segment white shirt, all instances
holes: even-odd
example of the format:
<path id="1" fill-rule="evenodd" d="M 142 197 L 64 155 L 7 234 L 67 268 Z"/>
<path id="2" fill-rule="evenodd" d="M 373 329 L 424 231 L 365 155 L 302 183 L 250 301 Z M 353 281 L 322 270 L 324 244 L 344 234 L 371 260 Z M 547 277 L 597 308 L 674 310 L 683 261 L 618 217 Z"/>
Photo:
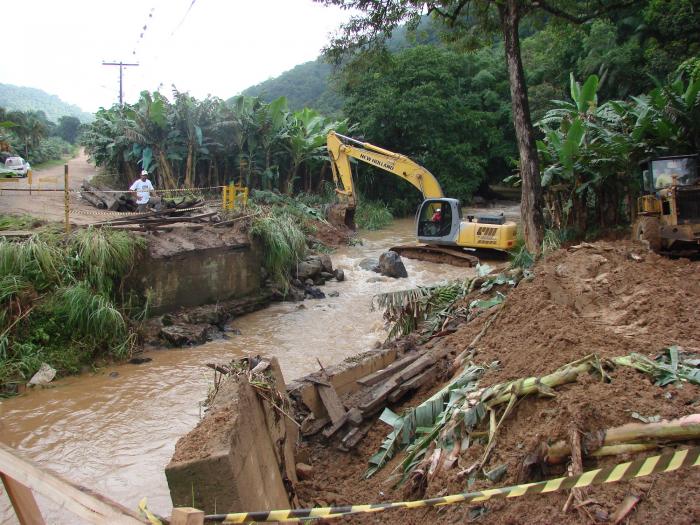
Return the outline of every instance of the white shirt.
<path id="1" fill-rule="evenodd" d="M 138 179 L 131 185 L 130 190 L 137 192 L 137 204 L 145 204 L 149 202 L 150 196 L 149 190 L 154 190 L 152 183 L 148 179 L 144 181 Z"/>

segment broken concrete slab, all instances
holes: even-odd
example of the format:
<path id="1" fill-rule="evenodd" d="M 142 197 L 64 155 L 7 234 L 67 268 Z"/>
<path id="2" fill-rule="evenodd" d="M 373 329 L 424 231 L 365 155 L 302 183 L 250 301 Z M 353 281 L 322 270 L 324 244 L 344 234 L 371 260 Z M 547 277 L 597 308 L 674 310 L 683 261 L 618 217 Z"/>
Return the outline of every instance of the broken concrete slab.
<path id="1" fill-rule="evenodd" d="M 294 494 L 288 492 L 297 480 L 293 450 L 297 437 L 297 426 L 257 393 L 256 388 L 249 383 L 246 374 L 226 380 L 220 388 L 213 405 L 197 427 L 177 442 L 174 455 L 165 470 L 173 506 L 194 506 L 210 513 L 223 509 L 228 511 L 263 510 L 274 508 L 287 508 L 294 503 Z M 272 358 L 268 377 L 274 376 L 274 385 L 285 385 L 277 360 Z M 275 386 L 278 392 L 275 396 L 284 394 Z"/>

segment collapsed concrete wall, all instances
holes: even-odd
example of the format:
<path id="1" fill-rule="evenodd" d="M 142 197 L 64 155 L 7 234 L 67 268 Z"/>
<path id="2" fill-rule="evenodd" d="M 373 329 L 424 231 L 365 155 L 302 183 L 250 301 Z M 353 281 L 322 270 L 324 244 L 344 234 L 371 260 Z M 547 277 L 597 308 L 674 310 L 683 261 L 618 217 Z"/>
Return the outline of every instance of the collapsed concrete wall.
<path id="1" fill-rule="evenodd" d="M 197 427 L 177 442 L 175 452 L 165 470 L 173 506 L 194 506 L 208 513 L 219 512 L 254 511 L 289 508 L 296 505 L 295 485 L 297 480 L 294 452 L 298 441 L 299 427 L 281 412 L 294 416 L 287 393 L 305 405 L 320 419 L 328 415 L 317 390 L 316 373 L 293 381 L 286 387 L 277 359 L 269 359 L 270 364 L 268 377 L 273 377 L 275 388 L 267 393 L 256 391 L 256 387 L 249 382 L 245 373 L 236 375 L 222 384 L 210 409 Z M 348 359 L 339 364 L 325 369 L 324 378 L 343 396 L 351 394 L 360 388 L 357 380 L 382 370 L 396 360 L 399 349 L 392 348 L 366 352 Z"/>
<path id="2" fill-rule="evenodd" d="M 266 392 L 261 392 L 249 382 L 246 372 L 232 377 L 222 384 L 208 413 L 195 429 L 177 442 L 175 452 L 165 471 L 174 507 L 193 506 L 208 513 L 219 512 L 256 511 L 290 507 L 295 501 L 293 487 L 297 480 L 295 471 L 294 450 L 298 435 L 297 426 L 281 413 L 286 396 L 282 374 L 276 359 L 272 359 L 266 376 L 275 386 Z"/>
<path id="3" fill-rule="evenodd" d="M 239 298 L 253 294 L 260 290 L 263 277 L 261 249 L 249 241 L 246 235 L 209 228 L 187 233 L 173 232 L 149 238 L 147 254 L 143 257 L 127 280 L 127 286 L 141 294 L 147 294 L 150 301 L 150 312 L 155 315 L 172 312 L 181 307 L 196 306 Z"/>
<path id="4" fill-rule="evenodd" d="M 377 371 L 383 369 L 396 360 L 398 351 L 396 347 L 370 351 L 351 357 L 338 364 L 327 368 L 322 378 L 333 386 L 338 395 L 343 396 L 357 391 L 360 387 L 357 380 Z M 287 389 L 290 395 L 303 403 L 318 420 L 328 416 L 326 409 L 319 395 L 314 379 L 321 379 L 321 374 L 315 373 L 295 380 L 287 385 Z"/>

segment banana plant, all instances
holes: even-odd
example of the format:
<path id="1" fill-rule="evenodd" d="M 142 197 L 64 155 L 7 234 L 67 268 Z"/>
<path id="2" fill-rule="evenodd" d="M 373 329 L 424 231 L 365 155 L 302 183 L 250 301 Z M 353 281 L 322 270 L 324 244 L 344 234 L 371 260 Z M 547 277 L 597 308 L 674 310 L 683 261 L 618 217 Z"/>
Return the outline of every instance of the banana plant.
<path id="1" fill-rule="evenodd" d="M 124 109 L 124 114 L 126 118 L 125 135 L 131 141 L 144 147 L 150 147 L 155 158 L 159 185 L 166 189 L 176 188 L 177 182 L 174 176 L 168 153 L 168 143 L 170 136 L 167 114 L 168 101 L 158 92 L 151 93 L 147 91 L 143 91 L 138 102 L 133 106 L 129 106 Z"/>

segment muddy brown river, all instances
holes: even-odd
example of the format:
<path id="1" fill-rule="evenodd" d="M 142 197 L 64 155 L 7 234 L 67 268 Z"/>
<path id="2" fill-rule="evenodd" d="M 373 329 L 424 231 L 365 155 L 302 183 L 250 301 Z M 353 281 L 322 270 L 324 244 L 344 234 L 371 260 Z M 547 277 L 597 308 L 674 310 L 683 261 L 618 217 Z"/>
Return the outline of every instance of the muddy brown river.
<path id="1" fill-rule="evenodd" d="M 362 232 L 363 245 L 340 249 L 331 255 L 335 267 L 345 270 L 346 280 L 340 283 L 330 282 L 322 288 L 324 292 L 339 291 L 339 297 L 293 303 L 277 303 L 264 310 L 233 320 L 230 325 L 242 333 L 194 348 L 153 350 L 146 353 L 153 361 L 140 365 L 119 365 L 56 381 L 50 387 L 0 401 L 0 441 L 23 452 L 26 456 L 79 484 L 87 486 L 132 509 L 146 496 L 150 510 L 162 515 L 170 515 L 171 503 L 164 472 L 178 438 L 193 428 L 202 415 L 200 404 L 212 382 L 213 372 L 204 365 L 209 362 L 228 362 L 232 357 L 250 354 L 264 354 L 278 357 L 287 380 L 318 370 L 317 357 L 325 367 L 370 348 L 387 337 L 380 313 L 369 308 L 374 294 L 464 278 L 473 274 L 473 269 L 404 259 L 409 279 L 377 278 L 378 274 L 360 269 L 359 262 L 366 257 L 375 257 L 393 245 L 414 242 L 412 219 L 396 220 L 390 228 L 377 232 Z M 56 505 L 38 498 L 48 523 L 80 523 L 75 516 L 64 514 Z M 0 514 L 3 524 L 18 523 L 0 484 Z"/>

